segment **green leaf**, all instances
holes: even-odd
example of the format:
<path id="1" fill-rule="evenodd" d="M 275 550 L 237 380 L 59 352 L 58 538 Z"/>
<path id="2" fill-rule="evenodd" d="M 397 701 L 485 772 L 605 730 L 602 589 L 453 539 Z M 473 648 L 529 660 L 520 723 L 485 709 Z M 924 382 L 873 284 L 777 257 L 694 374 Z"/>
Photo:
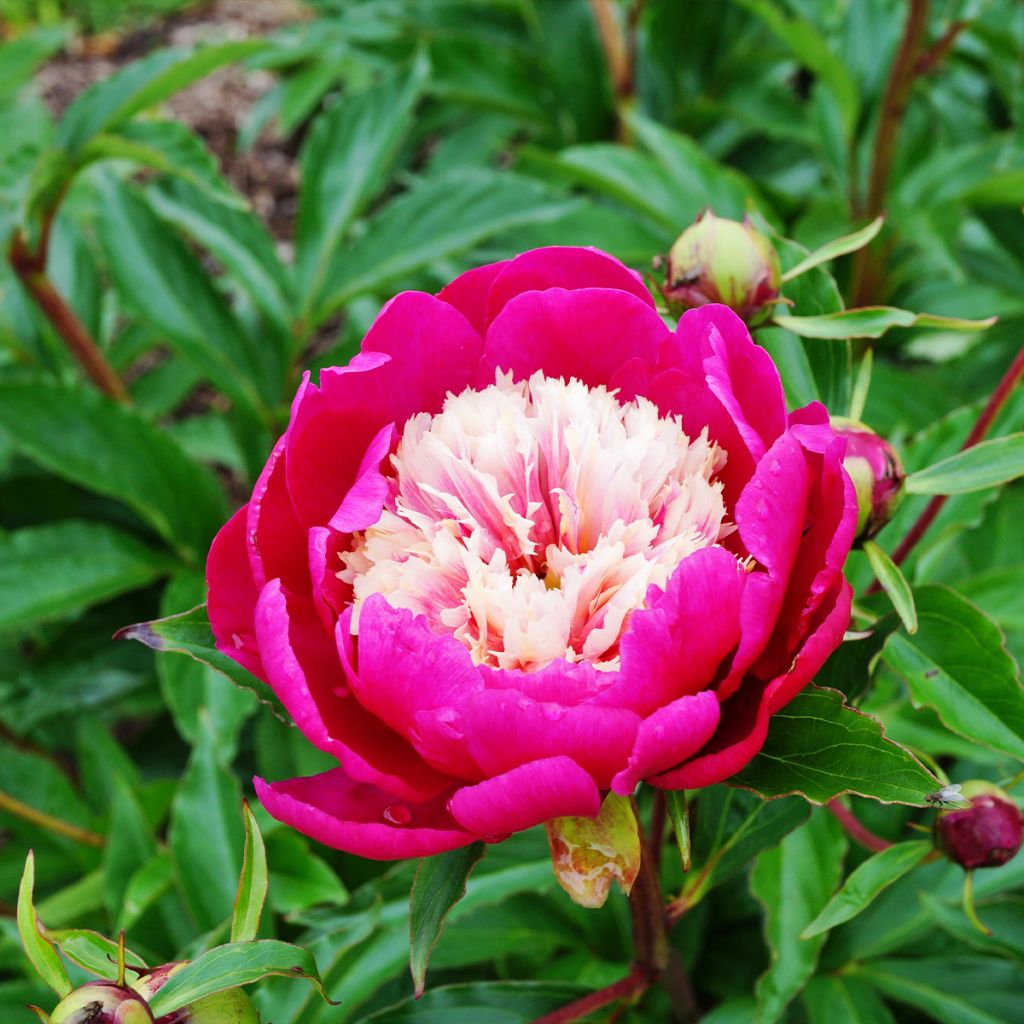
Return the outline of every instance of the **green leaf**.
<path id="1" fill-rule="evenodd" d="M 1024 991 L 1024 977 L 1018 965 L 987 958 L 967 956 L 938 956 L 931 957 L 878 960 L 854 967 L 851 971 L 853 977 L 863 979 L 888 998 L 916 1008 L 930 1020 L 946 1024 L 1016 1024 Z"/>
<path id="2" fill-rule="evenodd" d="M 727 881 L 745 869 L 756 854 L 779 843 L 783 837 L 806 822 L 811 810 L 806 801 L 798 798 L 765 801 L 751 794 L 722 784 L 700 790 L 696 797 L 696 825 L 692 839 L 694 865 L 683 892 L 683 902 L 692 907 L 711 889 Z"/>
<path id="3" fill-rule="evenodd" d="M 212 994 L 253 983 L 263 978 L 276 975 L 309 980 L 329 1003 L 313 956 L 305 949 L 277 940 L 257 940 L 246 942 L 230 943 L 213 948 L 175 973 L 149 1002 L 154 1017 L 161 1017 Z"/>
<path id="4" fill-rule="evenodd" d="M 751 891 L 765 910 L 765 933 L 771 953 L 771 964 L 757 982 L 758 1024 L 773 1024 L 781 1018 L 787 1005 L 796 997 L 813 975 L 825 937 L 806 938 L 801 933 L 822 910 L 842 876 L 842 865 L 847 843 L 838 822 L 824 811 L 817 811 L 804 826 L 788 834 L 777 847 L 761 853 L 751 873 Z"/>
<path id="5" fill-rule="evenodd" d="M 477 170 L 447 175 L 427 181 L 387 205 L 368 222 L 366 232 L 335 257 L 328 277 L 333 289 L 326 295 L 314 318 L 318 324 L 357 294 L 385 289 L 427 265 L 456 256 L 495 235 L 526 225 L 555 219 L 578 205 L 576 201 L 512 173 Z"/>
<path id="6" fill-rule="evenodd" d="M 117 125 L 133 115 L 160 102 L 221 66 L 250 56 L 268 45 L 262 40 L 242 40 L 190 49 L 174 48 L 160 49 L 146 57 L 132 62 L 119 72 L 94 85 L 78 96 L 63 116 L 55 139 L 58 145 L 73 154 L 78 153 L 92 137 Z"/>
<path id="7" fill-rule="evenodd" d="M 242 209 L 248 208 L 246 200 L 234 190 L 220 174 L 215 158 L 190 129 L 178 121 L 155 120 L 151 121 L 130 121 L 119 126 L 116 132 L 95 136 L 82 151 L 80 166 L 104 160 L 126 160 L 164 174 L 179 177 L 215 202 Z"/>
<path id="8" fill-rule="evenodd" d="M 235 879 L 240 876 L 243 829 L 237 814 L 242 798 L 238 780 L 220 761 L 214 748 L 215 742 L 207 726 L 202 732 L 198 744 L 193 748 L 188 765 L 173 802 L 168 840 L 179 883 L 187 905 L 200 928 L 206 932 L 220 925 L 231 917 L 236 895 Z"/>
<path id="9" fill-rule="evenodd" d="M 810 1024 L 895 1024 L 895 1019 L 890 1010 L 872 988 L 862 981 L 839 974 L 822 974 L 811 979 L 801 996 Z"/>
<path id="10" fill-rule="evenodd" d="M 678 846 L 682 868 L 685 873 L 690 871 L 692 857 L 692 850 L 689 815 L 686 794 L 681 791 L 665 791 L 664 796 L 669 817 Z"/>
<path id="11" fill-rule="evenodd" d="M 0 631 L 21 630 L 74 613 L 114 596 L 143 586 L 173 568 L 173 561 L 166 555 L 148 548 L 130 535 L 103 523 L 74 520 L 66 520 L 0 534 Z"/>
<path id="12" fill-rule="evenodd" d="M 20 883 L 17 907 L 17 927 L 25 953 L 42 980 L 62 998 L 73 989 L 67 972 L 52 944 L 45 938 L 33 904 L 33 895 L 35 874 L 34 853 L 29 851 Z"/>
<path id="13" fill-rule="evenodd" d="M 170 858 L 164 850 L 153 856 L 132 873 L 124 890 L 117 919 L 117 927 L 128 930 L 174 886 L 174 870 Z"/>
<path id="14" fill-rule="evenodd" d="M 889 597 L 907 632 L 912 635 L 917 632 L 918 625 L 913 593 L 908 583 L 898 567 L 889 556 L 875 541 L 867 540 L 862 546 L 877 580 Z"/>
<path id="15" fill-rule="evenodd" d="M 242 867 L 233 911 L 230 938 L 232 942 L 248 941 L 256 938 L 268 887 L 268 871 L 265 845 L 257 822 L 247 802 L 243 800 L 243 816 L 245 828 L 245 840 Z"/>
<path id="16" fill-rule="evenodd" d="M 528 1024 L 589 994 L 587 987 L 566 982 L 548 981 L 493 981 L 445 986 L 432 990 L 420 999 L 410 998 L 361 1019 L 358 1024 L 484 1024 Z"/>
<path id="17" fill-rule="evenodd" d="M 112 917 L 118 916 L 124 903 L 126 889 L 133 874 L 157 854 L 157 845 L 152 827 L 136 795 L 123 780 L 117 780 L 112 800 L 111 814 L 103 863 L 106 906 Z"/>
<path id="18" fill-rule="evenodd" d="M 410 965 L 417 997 L 423 994 L 429 956 L 439 938 L 447 917 L 453 907 L 465 894 L 468 877 L 485 852 L 484 843 L 474 843 L 465 847 L 422 860 L 415 875 L 409 901 Z"/>
<path id="19" fill-rule="evenodd" d="M 56 944 L 64 956 L 93 975 L 110 980 L 116 980 L 118 976 L 118 964 L 119 948 L 118 943 L 94 931 L 82 929 L 64 929 L 48 932 L 49 939 Z M 125 952 L 126 963 L 146 967 L 146 961 L 136 953 L 126 947 Z"/>
<path id="20" fill-rule="evenodd" d="M 250 673 L 216 648 L 205 606 L 201 605 L 188 611 L 158 619 L 125 627 L 117 632 L 115 639 L 135 640 L 158 652 L 179 652 L 215 669 L 240 688 L 251 691 L 262 703 L 267 704 L 282 721 L 290 721 L 276 696 L 267 684 Z"/>
<path id="21" fill-rule="evenodd" d="M 899 803 L 917 806 L 926 806 L 926 796 L 938 787 L 938 781 L 907 750 L 885 737 L 879 722 L 872 717 L 845 705 L 842 692 L 811 685 L 771 718 L 767 739 L 759 755 L 729 783 L 748 788 L 768 798 L 797 793 L 813 803 L 822 804 L 848 792 L 886 803 Z"/>
<path id="22" fill-rule="evenodd" d="M 132 410 L 85 388 L 74 389 L 40 381 L 24 382 L 0 382 L 0 425 L 24 454 L 58 476 L 93 491 L 124 502 L 186 558 L 197 561 L 206 554 L 211 537 L 227 516 L 223 498 L 214 474 L 190 461 L 176 444 Z"/>
<path id="23" fill-rule="evenodd" d="M 935 848 L 930 840 L 916 840 L 895 844 L 873 855 L 855 869 L 821 912 L 803 931 L 802 937 L 809 938 L 822 933 L 854 917 L 867 907 L 880 892 L 903 876 L 926 857 Z"/>
<path id="24" fill-rule="evenodd" d="M 1024 475 L 1024 431 L 979 443 L 939 462 L 910 474 L 906 481 L 907 491 L 912 494 L 939 495 L 962 494 L 1002 485 Z"/>
<path id="25" fill-rule="evenodd" d="M 279 829 L 268 838 L 269 886 L 269 903 L 274 912 L 286 914 L 305 911 L 317 904 L 328 904 L 334 907 L 344 906 L 350 898 L 347 890 L 335 872 L 323 859 L 312 852 L 305 838 L 288 829 Z"/>
<path id="26" fill-rule="evenodd" d="M 893 328 L 933 328 L 942 330 L 963 332 L 984 330 L 996 322 L 996 317 L 980 320 L 971 320 L 916 313 L 888 306 L 871 306 L 817 316 L 799 316 L 777 315 L 772 319 L 775 324 L 805 338 L 821 339 L 878 338 Z"/>
<path id="27" fill-rule="evenodd" d="M 268 417 L 268 404 L 278 400 L 285 372 L 284 352 L 249 334 L 196 255 L 176 236 L 132 187 L 111 177 L 102 182 L 99 189 L 104 215 L 98 221 L 98 233 L 116 290 L 125 306 L 161 334 L 175 350 L 220 389 L 243 404 Z"/>
<path id="28" fill-rule="evenodd" d="M 875 238 L 884 224 L 885 217 L 880 215 L 863 228 L 848 235 L 832 240 L 815 250 L 783 274 L 782 281 L 787 282 L 797 277 L 808 270 L 839 257 L 861 249 Z"/>
<path id="29" fill-rule="evenodd" d="M 387 182 L 387 176 L 399 146 L 413 124 L 413 111 L 425 83 L 430 66 L 421 55 L 408 72 L 358 92 L 347 94 L 314 123 L 300 156 L 301 187 L 296 232 L 296 265 L 303 310 L 307 316 L 315 308 L 324 290 L 332 260 L 348 227 Z"/>
<path id="30" fill-rule="evenodd" d="M 883 650 L 883 658 L 907 683 L 915 707 L 928 706 L 936 711 L 945 726 L 960 735 L 1024 761 L 1024 691 L 1015 662 L 1006 649 L 1001 631 L 990 619 L 959 594 L 941 586 L 925 586 L 915 591 L 919 622 L 919 632 L 913 637 L 892 633 Z"/>

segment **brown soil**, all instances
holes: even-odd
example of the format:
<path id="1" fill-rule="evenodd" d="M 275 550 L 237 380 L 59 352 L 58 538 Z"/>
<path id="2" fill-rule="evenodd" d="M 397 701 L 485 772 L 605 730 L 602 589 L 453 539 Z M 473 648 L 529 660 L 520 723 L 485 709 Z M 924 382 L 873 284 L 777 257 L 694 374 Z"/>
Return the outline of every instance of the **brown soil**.
<path id="1" fill-rule="evenodd" d="M 248 152 L 237 151 L 238 132 L 255 103 L 276 83 L 270 73 L 229 66 L 201 80 L 174 96 L 167 104 L 167 113 L 196 130 L 219 160 L 224 174 L 252 203 L 254 208 L 286 249 L 292 236 L 297 179 L 293 148 L 271 130 L 265 130 Z M 130 62 L 164 46 L 186 46 L 210 40 L 246 39 L 263 35 L 308 16 L 309 10 L 298 0 L 213 0 L 187 9 L 164 20 L 121 35 L 107 35 L 80 40 L 38 72 L 36 89 L 57 116 L 87 87 L 106 78 Z"/>

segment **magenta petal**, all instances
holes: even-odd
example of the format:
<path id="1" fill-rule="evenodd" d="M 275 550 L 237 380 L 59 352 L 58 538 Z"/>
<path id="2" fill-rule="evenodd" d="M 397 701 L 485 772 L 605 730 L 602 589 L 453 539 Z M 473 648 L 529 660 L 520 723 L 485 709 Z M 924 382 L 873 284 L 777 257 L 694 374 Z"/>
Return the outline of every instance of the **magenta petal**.
<path id="1" fill-rule="evenodd" d="M 460 825 L 479 835 L 490 837 L 503 836 L 532 827 L 557 817 L 569 816 L 595 817 L 600 811 L 601 795 L 593 779 L 571 757 L 558 756 L 531 762 L 474 785 L 460 788 L 450 797 L 449 808 Z"/>
<path id="2" fill-rule="evenodd" d="M 639 781 L 656 774 L 661 773 L 693 756 L 709 741 L 719 723 L 720 707 L 717 697 L 711 690 L 683 697 L 660 709 L 642 722 L 627 768 L 616 775 L 612 781 L 612 789 L 620 795 L 630 795 Z"/>
<path id="3" fill-rule="evenodd" d="M 557 288 L 571 290 L 590 288 L 614 289 L 632 294 L 654 309 L 655 303 L 641 276 L 610 255 L 596 248 L 567 246 L 550 246 L 525 252 L 508 263 L 493 280 L 487 300 L 487 322 L 491 323 L 511 300 L 524 292 Z"/>
<path id="4" fill-rule="evenodd" d="M 451 305 L 461 313 L 482 337 L 490 320 L 487 315 L 487 301 L 492 282 L 507 265 L 509 261 L 499 261 L 469 270 L 458 276 L 438 293 L 437 297 Z"/>
<path id="5" fill-rule="evenodd" d="M 266 669 L 266 680 L 310 743 L 335 756 L 350 775 L 361 781 L 379 784 L 408 799 L 419 799 L 437 793 L 452 781 L 427 766 L 410 746 L 358 703 L 357 698 L 351 694 L 331 635 L 327 633 L 310 601 L 286 593 L 278 580 L 267 583 L 260 596 L 255 615 L 256 633 Z"/>
<path id="6" fill-rule="evenodd" d="M 595 703 L 630 707 L 644 716 L 686 694 L 693 694 L 710 686 L 722 661 L 735 649 L 741 637 L 740 608 L 747 575 L 734 556 L 723 548 L 713 547 L 694 551 L 677 566 L 663 592 L 652 587 L 645 608 L 634 612 L 620 644 L 622 664 L 618 682 L 595 699 Z"/>
<path id="7" fill-rule="evenodd" d="M 576 378 L 591 387 L 607 385 L 624 363 L 637 357 L 653 363 L 668 330 L 653 308 L 635 295 L 618 290 L 595 288 L 571 290 L 555 288 L 540 292 L 528 292 L 511 299 L 491 325 L 485 338 L 485 349 L 477 382 L 480 387 L 494 382 L 496 369 L 511 371 L 516 379 L 525 379 L 540 369 L 549 377 Z"/>
<path id="8" fill-rule="evenodd" d="M 514 688 L 478 692 L 461 706 L 466 745 L 475 762 L 490 776 L 503 773 L 528 762 L 564 755 L 570 757 L 594 778 L 600 788 L 607 789 L 612 777 L 626 766 L 640 722 L 640 717 L 628 709 L 587 704 L 565 707 L 558 703 L 533 700 Z"/>
<path id="9" fill-rule="evenodd" d="M 647 780 L 653 785 L 667 789 L 687 789 L 704 787 L 725 780 L 740 771 L 761 749 L 767 735 L 770 717 L 804 688 L 839 644 L 849 621 L 852 592 L 845 580 L 841 582 L 829 612 L 795 657 L 791 670 L 766 684 L 750 679 L 736 695 L 722 705 L 721 724 L 704 752 L 678 769 Z"/>
<path id="10" fill-rule="evenodd" d="M 277 820 L 328 846 L 371 859 L 384 860 L 429 856 L 470 844 L 481 837 L 462 829 L 446 809 L 447 792 L 422 801 L 414 801 L 371 784 L 354 780 L 340 768 L 319 775 L 269 783 L 260 778 L 254 779 L 257 794 L 266 811 Z"/>
<path id="11" fill-rule="evenodd" d="M 382 428 L 369 443 L 356 471 L 354 482 L 330 521 L 330 528 L 341 533 L 350 533 L 367 529 L 378 521 L 387 495 L 388 483 L 382 472 L 382 465 L 389 455 L 395 440 L 396 429 L 390 422 Z"/>
<path id="12" fill-rule="evenodd" d="M 295 515 L 287 489 L 284 457 L 286 437 L 282 436 L 275 445 L 256 483 L 248 506 L 247 525 L 250 563 L 255 584 L 260 589 L 270 578 L 280 578 L 286 586 L 298 590 L 305 589 L 309 581 L 306 534 Z"/>
<path id="13" fill-rule="evenodd" d="M 362 352 L 345 367 L 322 370 L 319 389 L 306 383 L 295 401 L 287 434 L 288 486 L 299 519 L 308 526 L 323 525 L 333 517 L 358 479 L 368 471 L 366 449 L 380 438 L 381 429 L 392 423 L 398 430 L 416 412 L 438 413 L 447 394 L 464 391 L 475 377 L 482 346 L 480 336 L 454 307 L 426 293 L 404 292 L 393 299 L 384 308 L 365 337 Z"/>
<path id="14" fill-rule="evenodd" d="M 254 628 L 253 619 L 258 593 L 252 575 L 246 541 L 247 506 L 243 506 L 231 517 L 214 538 L 206 564 L 206 576 L 208 591 L 207 612 L 218 650 L 232 658 L 253 674 L 263 679 L 264 672 Z"/>

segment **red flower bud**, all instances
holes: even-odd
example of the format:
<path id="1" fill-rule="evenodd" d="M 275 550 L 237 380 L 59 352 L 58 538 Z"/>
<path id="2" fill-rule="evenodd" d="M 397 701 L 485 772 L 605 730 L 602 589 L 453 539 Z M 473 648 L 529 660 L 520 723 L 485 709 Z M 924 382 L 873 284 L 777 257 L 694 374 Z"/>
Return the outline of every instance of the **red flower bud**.
<path id="1" fill-rule="evenodd" d="M 709 209 L 676 240 L 669 254 L 667 278 L 663 293 L 669 307 L 679 311 L 712 303 L 721 303 L 730 307 L 748 323 L 754 322 L 778 296 L 781 283 L 781 266 L 777 252 L 768 238 L 753 227 L 748 218 L 741 222 L 716 217 Z"/>
<path id="2" fill-rule="evenodd" d="M 938 845 L 947 856 L 968 871 L 979 868 L 1000 866 L 1010 861 L 1020 849 L 1024 835 L 1024 820 L 1020 811 L 1009 795 L 995 785 L 985 782 L 969 782 L 962 786 L 963 797 L 971 802 L 969 807 L 944 811 L 938 817 L 935 824 L 935 832 Z"/>
<path id="3" fill-rule="evenodd" d="M 905 476 L 901 461 L 895 450 L 888 442 L 862 423 L 845 417 L 833 416 L 830 423 L 838 435 L 846 438 L 847 444 L 843 465 L 853 482 L 857 493 L 858 513 L 856 540 L 862 542 L 875 536 L 893 516 L 903 497 Z"/>
<path id="4" fill-rule="evenodd" d="M 111 981 L 99 981 L 86 984 L 67 995 L 54 1010 L 50 1017 L 50 1024 L 154 1024 L 152 1015 L 145 1000 L 136 992 L 129 988 L 120 986 Z"/>

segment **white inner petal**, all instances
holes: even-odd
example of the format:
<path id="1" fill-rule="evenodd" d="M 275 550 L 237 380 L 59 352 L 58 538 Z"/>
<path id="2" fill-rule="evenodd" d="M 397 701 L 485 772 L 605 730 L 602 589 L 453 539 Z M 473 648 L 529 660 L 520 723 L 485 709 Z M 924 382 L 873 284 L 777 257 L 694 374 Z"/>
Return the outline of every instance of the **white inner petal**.
<path id="1" fill-rule="evenodd" d="M 354 586 L 353 632 L 358 632 L 359 605 L 371 594 L 381 593 L 390 604 L 425 615 L 435 630 L 452 633 L 468 647 L 476 663 L 533 671 L 559 658 L 590 661 L 600 668 L 618 668 L 618 644 L 632 611 L 643 606 L 650 585 L 663 586 L 679 562 L 693 551 L 718 543 L 733 527 L 726 525 L 721 483 L 715 479 L 725 462 L 725 453 L 708 439 L 706 430 L 693 440 L 683 432 L 678 417 L 662 417 L 646 398 L 623 403 L 606 389 L 536 374 L 518 385 L 500 371 L 493 386 L 448 397 L 441 413 L 415 415 L 405 425 L 395 455 L 388 499 L 379 522 L 357 538 L 338 576 Z"/>

